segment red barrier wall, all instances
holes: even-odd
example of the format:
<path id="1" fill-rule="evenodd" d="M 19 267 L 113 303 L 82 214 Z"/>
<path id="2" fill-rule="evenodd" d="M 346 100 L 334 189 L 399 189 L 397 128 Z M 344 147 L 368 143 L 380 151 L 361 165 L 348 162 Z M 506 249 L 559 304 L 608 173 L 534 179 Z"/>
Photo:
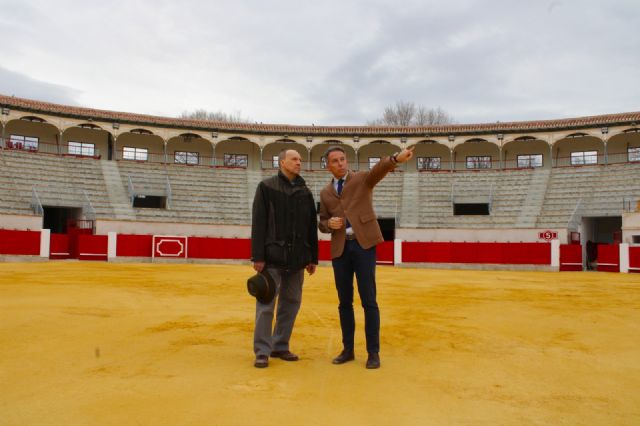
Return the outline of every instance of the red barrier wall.
<path id="1" fill-rule="evenodd" d="M 575 244 L 561 244 L 560 247 L 560 264 L 559 271 L 583 271 L 582 256 L 582 246 Z"/>
<path id="2" fill-rule="evenodd" d="M 0 254 L 9 255 L 40 255 L 40 231 L 26 231 L 4 230 L 0 230 Z"/>
<path id="3" fill-rule="evenodd" d="M 394 241 L 385 241 L 377 245 L 376 250 L 376 259 L 377 263 L 386 264 L 394 264 Z"/>
<path id="4" fill-rule="evenodd" d="M 331 261 L 330 244 L 332 242 L 324 240 L 320 240 L 319 243 L 319 254 L 318 252 L 319 261 Z"/>
<path id="5" fill-rule="evenodd" d="M 429 263 L 476 263 L 499 264 L 524 264 L 551 265 L 551 245 L 547 243 L 493 243 L 451 242 L 402 242 L 402 261 L 408 263 L 414 262 Z"/>
<path id="6" fill-rule="evenodd" d="M 619 244 L 598 244 L 597 261 L 597 271 L 614 272 L 619 272 L 620 268 L 619 249 Z"/>
<path id="7" fill-rule="evenodd" d="M 629 247 L 629 272 L 632 273 L 640 273 L 640 247 L 636 246 L 634 247 Z"/>
<path id="8" fill-rule="evenodd" d="M 152 257 L 152 243 L 153 235 L 141 235 L 119 234 L 117 236 L 117 241 L 116 256 L 129 257 Z"/>
<path id="9" fill-rule="evenodd" d="M 66 259 L 71 258 L 69 238 L 69 235 L 65 234 L 59 234 L 52 233 L 50 236 L 50 252 L 49 259 Z"/>
<path id="10" fill-rule="evenodd" d="M 188 258 L 211 259 L 232 259 L 249 260 L 251 256 L 251 244 L 250 239 L 232 239 L 218 238 L 196 237 L 189 237 L 188 242 Z"/>
<path id="11" fill-rule="evenodd" d="M 81 260 L 100 260 L 107 261 L 108 243 L 108 237 L 105 235 L 78 235 L 78 258 Z"/>

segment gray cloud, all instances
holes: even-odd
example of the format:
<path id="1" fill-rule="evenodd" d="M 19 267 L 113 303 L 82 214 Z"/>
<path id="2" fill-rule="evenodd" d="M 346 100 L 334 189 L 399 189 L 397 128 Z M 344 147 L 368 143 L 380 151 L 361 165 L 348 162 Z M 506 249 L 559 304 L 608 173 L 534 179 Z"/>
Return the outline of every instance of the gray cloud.
<path id="1" fill-rule="evenodd" d="M 41 81 L 32 78 L 26 75 L 0 67 L 0 93 L 10 96 L 41 100 L 68 105 L 78 105 L 77 98 L 81 92 L 73 88 Z"/>
<path id="2" fill-rule="evenodd" d="M 60 98 L 95 107 L 175 116 L 186 109 L 202 108 L 238 112 L 262 122 L 301 124 L 363 124 L 379 115 L 385 106 L 405 99 L 430 107 L 442 107 L 462 123 L 540 119 L 639 110 L 640 91 L 636 75 L 640 65 L 640 5 L 636 0 L 555 0 L 539 2 L 448 0 L 411 0 L 396 2 L 390 0 L 305 2 L 282 0 L 271 2 L 222 0 L 214 2 L 187 0 L 182 2 L 106 0 L 86 8 L 71 0 L 52 3 L 0 0 L 1 23 L 11 29 L 5 33 L 3 65 L 18 75 L 3 81 L 0 91 L 33 98 L 61 102 Z"/>

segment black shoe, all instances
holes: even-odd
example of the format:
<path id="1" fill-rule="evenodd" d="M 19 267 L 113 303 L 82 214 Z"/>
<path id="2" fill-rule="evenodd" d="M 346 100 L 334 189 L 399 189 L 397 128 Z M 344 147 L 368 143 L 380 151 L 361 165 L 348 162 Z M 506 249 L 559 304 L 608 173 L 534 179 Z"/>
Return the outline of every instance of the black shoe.
<path id="1" fill-rule="evenodd" d="M 353 350 L 343 350 L 337 357 L 332 360 L 333 365 L 334 364 L 342 364 L 355 359 Z"/>
<path id="2" fill-rule="evenodd" d="M 377 353 L 369 353 L 369 355 L 366 364 L 366 368 L 369 369 L 375 369 L 380 368 L 380 361 L 379 354 Z"/>
<path id="3" fill-rule="evenodd" d="M 254 365 L 257 368 L 264 368 L 268 367 L 268 356 L 264 355 L 257 355 L 255 360 Z"/>
<path id="4" fill-rule="evenodd" d="M 273 358 L 279 358 L 286 361 L 298 361 L 299 357 L 295 354 L 287 350 L 288 351 L 273 351 L 270 356 Z"/>

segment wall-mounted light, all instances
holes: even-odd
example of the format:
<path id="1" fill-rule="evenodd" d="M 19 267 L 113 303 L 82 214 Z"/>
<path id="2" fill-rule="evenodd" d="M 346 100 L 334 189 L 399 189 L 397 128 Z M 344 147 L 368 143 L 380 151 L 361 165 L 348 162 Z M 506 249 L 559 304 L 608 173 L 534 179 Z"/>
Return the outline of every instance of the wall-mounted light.
<path id="1" fill-rule="evenodd" d="M 2 107 L 1 111 L 2 115 L 9 115 L 10 111 L 11 110 L 7 107 Z"/>
<path id="2" fill-rule="evenodd" d="M 307 136 L 306 139 L 307 142 L 310 143 L 314 140 L 313 139 L 312 136 Z"/>
<path id="3" fill-rule="evenodd" d="M 112 128 L 116 130 L 118 130 L 120 128 L 120 124 L 116 122 L 113 122 L 112 124 Z"/>
<path id="4" fill-rule="evenodd" d="M 453 135 L 449 135 L 448 138 L 449 141 L 452 142 L 455 140 L 455 136 Z"/>
<path id="5" fill-rule="evenodd" d="M 359 136 L 355 135 L 353 136 L 353 140 L 355 143 L 359 142 Z"/>
<path id="6" fill-rule="evenodd" d="M 218 132 L 216 131 L 212 131 L 211 135 L 213 139 L 214 138 L 217 138 L 218 136 Z"/>
<path id="7" fill-rule="evenodd" d="M 501 141 L 504 139 L 504 135 L 500 133 L 496 135 L 497 139 Z"/>
<path id="8" fill-rule="evenodd" d="M 604 135 L 608 134 L 609 130 L 607 126 L 603 126 L 601 129 L 602 134 Z"/>
<path id="9" fill-rule="evenodd" d="M 407 137 L 406 136 L 402 136 L 401 138 L 401 142 L 402 144 L 406 144 L 407 140 Z"/>

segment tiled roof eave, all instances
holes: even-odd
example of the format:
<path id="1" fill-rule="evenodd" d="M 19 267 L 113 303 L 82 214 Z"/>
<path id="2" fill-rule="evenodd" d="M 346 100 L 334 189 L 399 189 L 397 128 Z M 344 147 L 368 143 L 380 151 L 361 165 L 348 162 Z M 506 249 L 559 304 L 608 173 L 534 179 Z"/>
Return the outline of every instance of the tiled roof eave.
<path id="1" fill-rule="evenodd" d="M 462 134 L 473 135 L 504 133 L 529 133 L 581 129 L 592 127 L 636 124 L 640 122 L 640 112 L 633 112 L 551 120 L 466 124 L 456 124 L 419 127 L 365 126 L 303 126 L 279 124 L 211 122 L 207 121 L 164 117 L 63 105 L 0 95 L 0 105 L 6 107 L 36 114 L 44 114 L 70 118 L 112 122 L 143 126 L 150 126 L 200 131 L 216 131 L 225 133 L 306 136 L 352 136 L 356 135 L 365 137 L 416 136 L 431 137 Z"/>

